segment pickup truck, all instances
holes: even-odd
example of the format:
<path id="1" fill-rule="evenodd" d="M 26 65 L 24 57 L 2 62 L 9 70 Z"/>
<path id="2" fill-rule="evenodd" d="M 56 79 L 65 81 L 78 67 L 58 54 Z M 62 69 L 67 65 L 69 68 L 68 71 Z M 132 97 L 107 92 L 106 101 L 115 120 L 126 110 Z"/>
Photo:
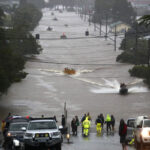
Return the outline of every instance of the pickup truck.
<path id="1" fill-rule="evenodd" d="M 24 135 L 24 146 L 25 150 L 27 150 L 31 148 L 31 147 L 35 147 L 39 148 L 40 147 L 44 147 L 49 148 L 54 147 L 58 150 L 61 150 L 62 137 L 61 133 L 58 128 L 54 119 L 48 119 L 42 118 L 40 119 L 36 119 L 29 122 L 28 126 Z"/>
<path id="2" fill-rule="evenodd" d="M 150 119 L 142 119 L 139 123 L 135 128 L 134 132 L 135 142 L 135 146 L 137 149 L 141 148 L 139 149 L 143 150 L 145 146 L 150 146 Z"/>

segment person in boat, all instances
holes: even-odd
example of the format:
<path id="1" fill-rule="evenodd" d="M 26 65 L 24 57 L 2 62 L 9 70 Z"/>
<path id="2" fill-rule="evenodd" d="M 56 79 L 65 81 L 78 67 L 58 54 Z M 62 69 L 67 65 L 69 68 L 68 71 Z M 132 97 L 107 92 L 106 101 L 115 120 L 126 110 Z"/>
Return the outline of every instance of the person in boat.
<path id="1" fill-rule="evenodd" d="M 120 92 L 119 90 L 120 94 L 127 94 L 128 92 L 128 91 L 127 87 L 125 83 L 121 83 L 120 86 Z"/>
<path id="2" fill-rule="evenodd" d="M 126 84 L 125 83 L 121 83 L 120 86 L 120 88 L 126 88 Z"/>

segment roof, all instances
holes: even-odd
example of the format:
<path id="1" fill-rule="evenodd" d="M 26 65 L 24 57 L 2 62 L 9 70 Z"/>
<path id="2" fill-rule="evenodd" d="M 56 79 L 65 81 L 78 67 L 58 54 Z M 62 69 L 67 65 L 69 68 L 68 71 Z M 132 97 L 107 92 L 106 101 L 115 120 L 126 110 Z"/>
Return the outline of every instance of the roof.
<path id="1" fill-rule="evenodd" d="M 55 121 L 53 119 L 49 120 L 48 119 L 44 120 L 40 119 L 42 120 L 38 119 L 40 120 L 32 120 L 29 122 L 50 122 Z"/>
<path id="2" fill-rule="evenodd" d="M 110 24 L 110 28 L 112 28 L 118 25 L 123 24 L 129 26 L 129 25 L 121 21 L 120 21 Z"/>

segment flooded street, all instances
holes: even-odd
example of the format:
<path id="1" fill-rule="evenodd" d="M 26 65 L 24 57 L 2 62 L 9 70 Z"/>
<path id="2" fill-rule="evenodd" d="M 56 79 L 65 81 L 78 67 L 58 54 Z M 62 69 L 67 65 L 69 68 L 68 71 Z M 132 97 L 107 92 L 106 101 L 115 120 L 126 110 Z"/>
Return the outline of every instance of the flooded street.
<path id="1" fill-rule="evenodd" d="M 118 124 L 121 118 L 128 119 L 126 118 L 135 117 L 139 115 L 149 115 L 150 107 L 150 92 L 142 82 L 142 80 L 131 77 L 128 72 L 132 65 L 116 63 L 116 56 L 122 52 L 118 50 L 114 52 L 113 42 L 102 38 L 92 38 L 99 34 L 99 31 L 94 31 L 94 26 L 88 26 L 88 22 L 84 22 L 78 15 L 73 12 L 66 12 L 60 13 L 55 11 L 53 17 L 50 10 L 44 9 L 43 12 L 43 17 L 33 34 L 40 33 L 40 38 L 39 42 L 43 49 L 41 54 L 31 61 L 27 62 L 25 71 L 29 73 L 27 77 L 22 82 L 13 84 L 9 89 L 6 95 L 3 95 L 0 100 L 0 119 L 2 119 L 10 112 L 21 115 L 41 116 L 42 114 L 48 117 L 56 115 L 58 119 L 59 123 L 64 109 L 64 103 L 67 102 L 68 116 L 68 121 L 70 122 L 73 116 L 78 115 L 80 119 L 84 113 L 90 112 L 93 121 L 91 126 L 94 126 L 95 120 L 98 114 L 103 113 L 105 117 L 107 113 L 115 115 L 116 121 L 116 131 L 118 128 Z M 97 136 L 93 132 L 90 136 L 90 143 L 88 142 L 80 136 L 77 138 L 73 138 L 74 143 L 78 143 L 80 140 L 84 147 L 79 150 L 91 149 L 95 142 L 95 150 L 100 150 L 99 141 L 106 146 L 101 149 L 106 150 L 111 146 L 116 150 L 121 149 L 117 132 L 115 138 L 105 136 L 100 138 L 91 138 Z M 125 82 L 129 88 L 129 94 L 125 96 L 119 95 L 119 90 L 120 82 Z M 65 75 L 63 71 L 65 67 L 73 68 L 78 72 L 74 75 Z M 79 145 L 73 144 L 68 145 L 64 143 L 63 148 L 64 150 L 71 149 L 68 147 L 72 146 L 72 150 L 77 150 Z M 69 39 L 60 39 L 60 36 L 64 33 Z M 85 37 L 85 32 L 88 28 L 90 35 L 89 37 Z M 47 31 L 48 26 L 52 27 L 53 31 Z M 59 20 L 57 21 L 52 20 L 56 16 Z M 68 23 L 68 27 L 64 26 Z M 110 145 L 107 144 L 110 140 Z M 92 139 L 97 139 L 93 141 Z"/>

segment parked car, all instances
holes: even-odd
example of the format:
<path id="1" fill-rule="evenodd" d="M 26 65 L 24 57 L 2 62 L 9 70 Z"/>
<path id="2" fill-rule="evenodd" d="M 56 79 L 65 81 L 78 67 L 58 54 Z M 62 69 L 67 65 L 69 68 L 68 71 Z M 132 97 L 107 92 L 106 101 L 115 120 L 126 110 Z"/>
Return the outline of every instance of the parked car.
<path id="1" fill-rule="evenodd" d="M 8 128 L 5 129 L 7 129 L 4 137 L 4 148 L 7 149 L 20 149 L 23 145 L 23 138 L 25 130 L 27 127 L 29 120 L 30 119 L 24 118 L 17 118 L 13 119 L 9 121 L 9 125 Z"/>
<path id="2" fill-rule="evenodd" d="M 29 123 L 26 131 L 24 137 L 24 142 L 25 150 L 27 150 L 31 148 L 32 147 L 45 147 L 47 148 L 56 147 L 57 150 L 61 150 L 62 137 L 61 133 L 58 128 L 56 124 L 56 121 L 52 118 L 36 118 L 29 122 Z"/>
<path id="3" fill-rule="evenodd" d="M 138 125 L 136 122 L 137 126 L 136 126 L 134 131 L 135 141 L 135 146 L 137 149 L 141 148 L 139 149 L 143 150 L 145 146 L 150 146 L 150 119 L 146 119 L 144 118 L 139 121 L 138 119 Z"/>
<path id="4" fill-rule="evenodd" d="M 127 143 L 131 141 L 134 137 L 134 131 L 135 125 L 134 127 L 135 123 L 135 120 L 137 119 L 133 118 L 129 118 L 127 121 L 127 134 L 126 139 Z"/>

